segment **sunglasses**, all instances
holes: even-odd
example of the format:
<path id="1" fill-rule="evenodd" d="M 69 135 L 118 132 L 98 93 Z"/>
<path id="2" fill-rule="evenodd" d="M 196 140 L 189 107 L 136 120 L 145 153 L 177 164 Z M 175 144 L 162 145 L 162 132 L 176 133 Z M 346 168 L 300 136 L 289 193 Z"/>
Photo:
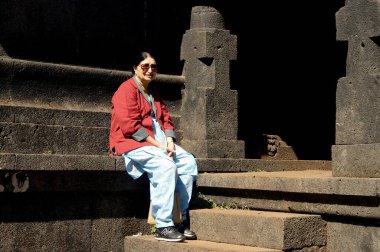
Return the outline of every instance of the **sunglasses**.
<path id="1" fill-rule="evenodd" d="M 157 65 L 155 64 L 144 63 L 146 64 L 141 64 L 140 66 L 143 71 L 148 71 L 149 69 L 150 67 L 152 71 L 153 72 L 157 72 Z"/>

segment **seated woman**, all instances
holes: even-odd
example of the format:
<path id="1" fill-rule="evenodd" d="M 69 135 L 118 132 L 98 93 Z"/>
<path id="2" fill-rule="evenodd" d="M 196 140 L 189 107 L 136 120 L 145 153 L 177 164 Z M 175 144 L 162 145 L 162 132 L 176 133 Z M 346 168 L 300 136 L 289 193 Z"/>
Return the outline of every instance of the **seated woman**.
<path id="1" fill-rule="evenodd" d="M 121 84 L 112 97 L 112 109 L 110 135 L 110 149 L 112 155 L 120 155 L 124 157 L 126 169 L 129 175 L 136 179 L 146 172 L 150 182 L 150 194 L 152 210 L 152 215 L 156 222 L 156 239 L 167 241 L 182 241 L 186 239 L 196 239 L 195 233 L 191 231 L 186 223 L 188 206 L 192 195 L 193 183 L 197 178 L 198 174 L 197 164 L 193 156 L 175 143 L 174 127 L 168 109 L 160 97 L 157 91 L 150 88 L 149 84 L 157 74 L 157 65 L 155 60 L 148 52 L 141 52 L 136 58 L 133 68 L 133 76 Z M 172 219 L 175 191 L 179 197 L 183 220 L 182 224 L 176 227 Z"/>

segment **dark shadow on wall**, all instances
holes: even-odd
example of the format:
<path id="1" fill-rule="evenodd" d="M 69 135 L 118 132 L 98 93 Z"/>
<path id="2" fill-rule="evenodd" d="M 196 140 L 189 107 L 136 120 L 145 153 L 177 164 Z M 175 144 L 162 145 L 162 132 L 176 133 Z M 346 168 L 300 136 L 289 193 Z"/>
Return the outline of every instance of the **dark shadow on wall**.
<path id="1" fill-rule="evenodd" d="M 189 28 L 191 7 L 197 5 L 209 5 L 218 9 L 224 17 L 226 29 L 238 37 L 238 60 L 231 63 L 231 87 L 239 92 L 239 127 L 238 138 L 246 142 L 246 158 L 257 158 L 256 150 L 260 147 L 261 134 L 276 134 L 292 146 L 300 159 L 331 159 L 331 148 L 335 140 L 335 91 L 338 78 L 345 76 L 345 66 L 347 43 L 335 41 L 335 14 L 344 4 L 344 0 L 334 1 L 323 0 L 316 2 L 307 2 L 299 0 L 290 2 L 255 2 L 253 8 L 247 8 L 247 3 L 241 0 L 231 2 L 213 1 L 156 1 L 152 0 L 136 1 L 114 0 L 58 0 L 54 1 L 32 0 L 19 1 L 13 0 L 1 0 L 0 5 L 0 43 L 9 55 L 16 58 L 125 70 L 129 70 L 133 54 L 139 49 L 149 49 L 157 59 L 160 73 L 181 75 L 183 64 L 180 60 L 180 49 L 183 33 Z"/>

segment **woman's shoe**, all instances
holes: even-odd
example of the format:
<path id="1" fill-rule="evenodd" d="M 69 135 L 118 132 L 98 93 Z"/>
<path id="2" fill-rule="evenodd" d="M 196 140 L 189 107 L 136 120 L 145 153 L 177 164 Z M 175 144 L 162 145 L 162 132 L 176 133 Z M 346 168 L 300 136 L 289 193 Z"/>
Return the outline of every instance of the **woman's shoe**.
<path id="1" fill-rule="evenodd" d="M 197 238 L 196 234 L 188 228 L 183 224 L 178 224 L 180 225 L 176 226 L 178 231 L 179 232 L 183 234 L 186 238 L 188 240 L 196 240 Z"/>
<path id="2" fill-rule="evenodd" d="M 168 226 L 170 227 L 157 228 L 156 230 L 155 239 L 160 240 L 172 242 L 180 242 L 185 240 L 186 239 L 185 235 L 176 230 L 177 229 L 173 226 Z"/>

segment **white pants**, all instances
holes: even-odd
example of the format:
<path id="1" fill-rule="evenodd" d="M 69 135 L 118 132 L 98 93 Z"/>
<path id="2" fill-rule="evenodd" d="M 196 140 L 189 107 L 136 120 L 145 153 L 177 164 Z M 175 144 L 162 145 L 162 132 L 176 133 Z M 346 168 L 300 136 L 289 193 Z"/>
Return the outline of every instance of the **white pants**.
<path id="1" fill-rule="evenodd" d="M 172 213 L 174 201 L 174 192 L 178 193 L 180 200 L 181 210 L 184 221 L 187 217 L 186 211 L 191 198 L 192 193 L 193 183 L 196 179 L 198 174 L 196 162 L 192 154 L 189 153 L 176 144 L 176 153 L 173 159 L 169 157 L 165 150 L 152 146 L 147 146 L 139 148 L 123 154 L 127 171 L 135 180 L 145 172 L 147 173 L 150 183 L 150 197 L 152 205 L 152 215 L 155 219 L 157 228 L 165 227 L 174 225 L 172 219 Z"/>

